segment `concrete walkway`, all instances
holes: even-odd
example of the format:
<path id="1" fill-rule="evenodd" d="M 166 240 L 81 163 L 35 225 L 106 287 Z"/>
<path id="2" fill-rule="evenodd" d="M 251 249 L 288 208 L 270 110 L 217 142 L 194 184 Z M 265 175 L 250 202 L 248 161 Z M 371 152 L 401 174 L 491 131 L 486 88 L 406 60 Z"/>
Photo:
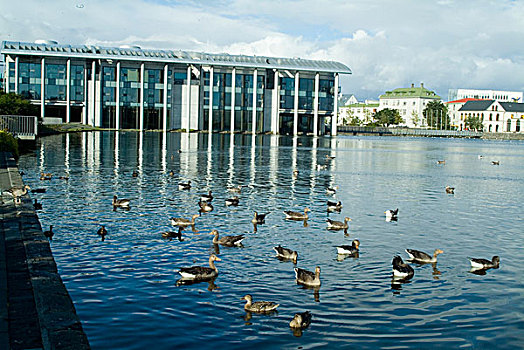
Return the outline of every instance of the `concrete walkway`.
<path id="1" fill-rule="evenodd" d="M 8 195 L 2 195 L 0 204 L 0 349 L 91 349 L 70 297 L 60 277 L 47 240 L 43 234 L 40 223 L 33 207 L 29 194 L 22 197 L 22 203 L 17 205 Z M 0 152 L 0 189 L 3 191 L 14 186 L 24 186 L 15 162 L 9 153 Z"/>

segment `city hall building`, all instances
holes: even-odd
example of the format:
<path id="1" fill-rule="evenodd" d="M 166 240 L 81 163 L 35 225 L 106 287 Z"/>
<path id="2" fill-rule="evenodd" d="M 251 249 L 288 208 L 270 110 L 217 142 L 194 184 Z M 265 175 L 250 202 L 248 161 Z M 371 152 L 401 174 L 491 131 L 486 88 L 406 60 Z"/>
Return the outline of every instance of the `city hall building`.
<path id="1" fill-rule="evenodd" d="M 190 52 L 186 51 L 143 49 L 136 46 L 106 47 L 79 45 L 61 45 L 53 41 L 39 41 L 32 43 L 3 41 L 1 50 L 5 63 L 4 84 L 6 92 L 17 92 L 40 106 L 41 117 L 61 118 L 62 122 L 78 122 L 102 128 L 150 130 L 205 130 L 213 132 L 237 132 L 321 135 L 327 133 L 336 134 L 337 99 L 340 74 L 352 74 L 348 67 L 339 62 L 283 58 Z"/>

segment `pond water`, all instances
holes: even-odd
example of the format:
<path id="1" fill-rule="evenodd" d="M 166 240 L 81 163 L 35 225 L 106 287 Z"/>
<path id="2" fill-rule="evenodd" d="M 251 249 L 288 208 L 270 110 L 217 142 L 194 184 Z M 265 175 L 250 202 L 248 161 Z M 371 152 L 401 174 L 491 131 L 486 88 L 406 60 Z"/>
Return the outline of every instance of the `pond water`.
<path id="1" fill-rule="evenodd" d="M 213 134 L 95 132 L 41 137 L 34 153 L 23 155 L 19 163 L 25 182 L 33 188 L 45 188 L 47 192 L 31 194 L 44 204 L 38 214 L 43 228 L 53 224 L 55 233 L 51 247 L 61 275 L 72 298 L 93 349 L 200 348 L 207 345 L 219 348 L 411 348 L 522 348 L 524 344 L 524 238 L 522 206 L 524 195 L 524 142 L 458 139 L 350 137 L 323 138 Z M 407 260 L 406 247 L 431 253 L 437 248 L 444 250 L 435 266 L 411 264 L 416 272 L 412 280 L 405 282 L 392 281 L 392 259 L 396 254 Z M 272 246 L 280 245 L 299 251 L 297 267 L 312 271 L 320 265 L 322 286 L 312 290 L 296 283 L 293 262 L 276 259 Z M 177 230 L 170 224 L 170 217 L 189 218 L 198 212 L 200 195 L 212 190 L 214 210 L 197 217 L 194 230 L 184 230 L 183 240 L 162 238 L 161 232 Z M 207 266 L 210 253 L 219 255 L 219 274 L 215 281 L 192 284 L 178 284 L 180 268 L 195 265 Z M 270 314 L 246 314 L 242 297 L 249 293 L 255 301 L 264 300 L 280 303 L 277 312 Z M 489 258 L 500 255 L 500 267 L 481 274 L 471 273 L 468 257 Z M 246 234 L 242 247 L 215 247 L 210 232 L 215 228 L 221 235 Z M 299 334 L 288 327 L 295 313 L 309 310 L 313 316 L 311 325 Z M 361 242 L 359 258 L 338 256 L 335 246 L 348 243 L 357 238 Z M 348 232 L 326 230 L 326 218 L 342 221 L 346 215 L 352 219 Z M 283 210 L 303 211 L 307 207 L 311 210 L 307 223 L 285 220 Z M 228 187 L 243 185 L 239 207 L 227 207 Z M 131 199 L 131 208 L 112 210 L 112 195 Z M 256 231 L 251 223 L 253 212 L 270 213 Z M 326 200 L 341 200 L 342 212 L 327 213 Z M 386 222 L 384 210 L 399 208 L 398 221 Z M 189 191 L 178 190 L 178 183 L 190 179 L 193 186 Z M 103 242 L 96 233 L 101 224 L 109 231 Z M 52 180 L 40 181 L 40 172 L 53 173 Z M 326 194 L 326 187 L 339 186 L 335 196 Z M 444 192 L 447 184 L 455 188 L 455 195 Z"/>

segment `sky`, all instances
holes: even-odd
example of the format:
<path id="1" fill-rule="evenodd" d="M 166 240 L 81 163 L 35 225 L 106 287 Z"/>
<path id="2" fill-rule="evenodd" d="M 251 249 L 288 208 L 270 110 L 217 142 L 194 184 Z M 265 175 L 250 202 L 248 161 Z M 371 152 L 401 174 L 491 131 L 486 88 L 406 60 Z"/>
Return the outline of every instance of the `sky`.
<path id="1" fill-rule="evenodd" d="M 449 89 L 461 88 L 524 91 L 524 0 L 277 0 L 206 0 L 198 1 L 154 0 L 0 0 L 0 40 L 31 42 L 40 39 L 56 40 L 61 44 L 110 46 L 137 45 L 143 48 L 169 49 L 264 56 L 285 57 L 338 61 L 348 66 L 354 74 L 341 76 L 340 85 L 344 94 L 354 94 L 358 100 L 377 99 L 380 94 L 401 87 L 422 84 L 447 100 Z"/>

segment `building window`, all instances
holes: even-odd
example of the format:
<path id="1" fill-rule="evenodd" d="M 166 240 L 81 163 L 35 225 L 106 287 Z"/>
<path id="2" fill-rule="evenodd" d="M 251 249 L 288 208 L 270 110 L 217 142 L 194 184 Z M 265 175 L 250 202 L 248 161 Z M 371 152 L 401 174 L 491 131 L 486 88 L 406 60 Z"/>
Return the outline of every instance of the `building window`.
<path id="1" fill-rule="evenodd" d="M 511 130 L 511 119 L 508 119 L 507 122 L 507 130 L 505 131 L 510 132 Z"/>

